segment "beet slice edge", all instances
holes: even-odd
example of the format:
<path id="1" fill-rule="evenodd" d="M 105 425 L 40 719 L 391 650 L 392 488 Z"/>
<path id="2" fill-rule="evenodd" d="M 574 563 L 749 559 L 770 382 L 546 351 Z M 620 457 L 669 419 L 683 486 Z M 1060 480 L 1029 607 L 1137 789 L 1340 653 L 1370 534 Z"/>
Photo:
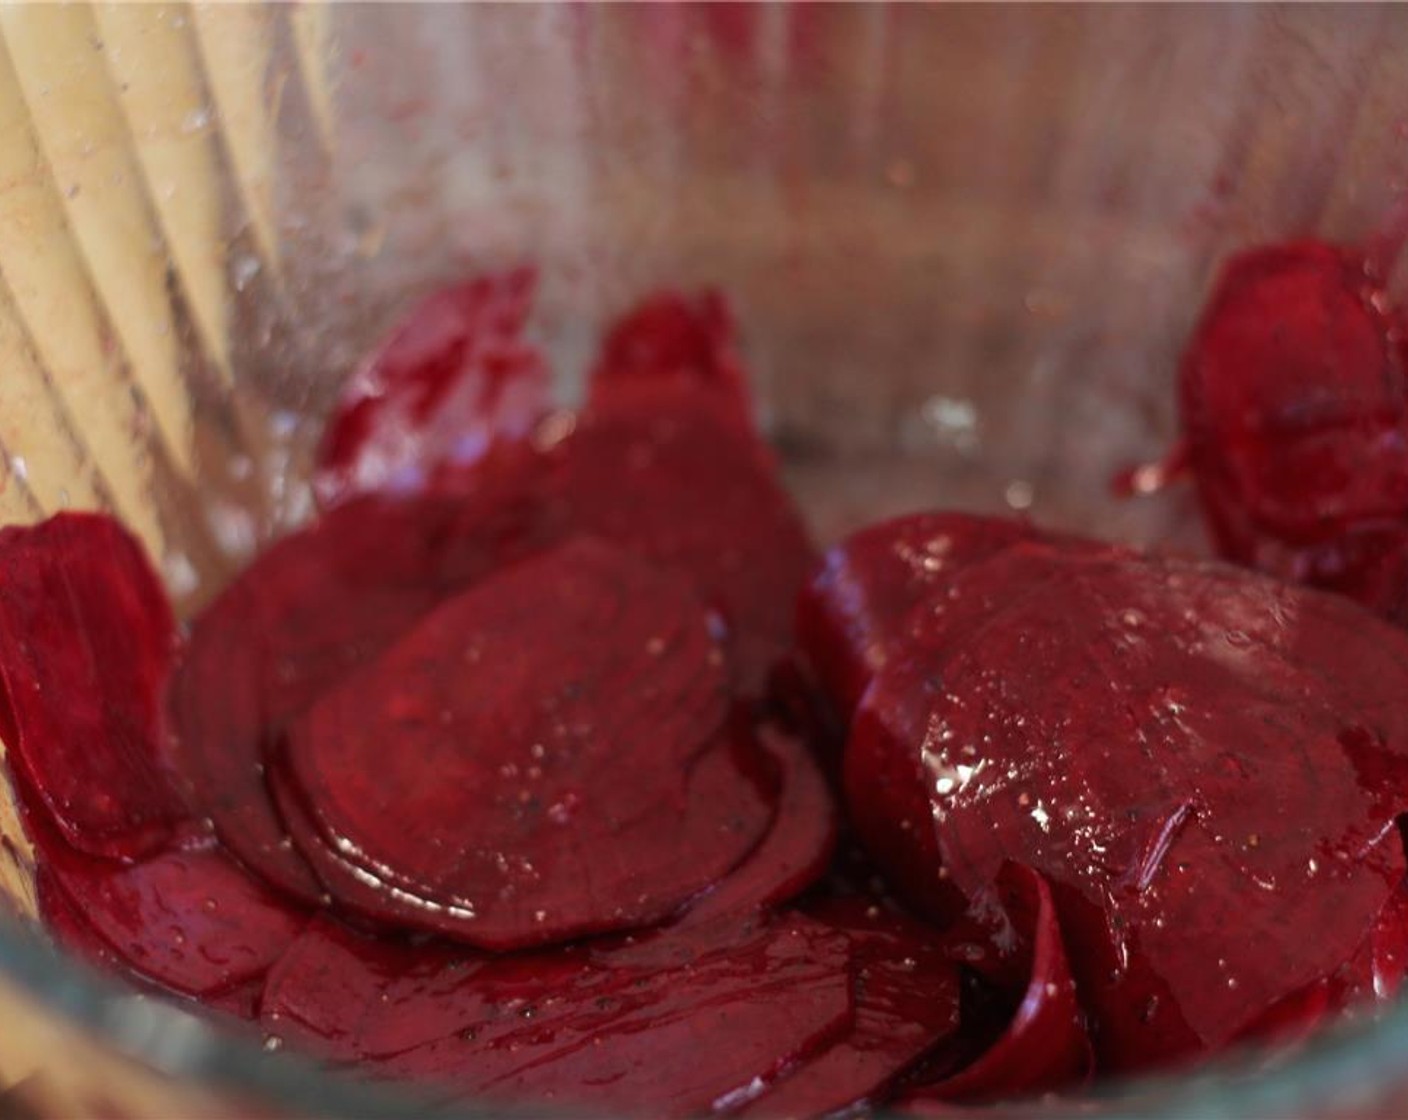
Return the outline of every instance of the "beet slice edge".
<path id="1" fill-rule="evenodd" d="M 608 939 L 559 950 L 485 958 L 438 942 L 416 948 L 367 939 L 324 922 L 314 923 L 271 975 L 264 1000 L 263 1025 L 287 1042 L 338 1061 L 362 1060 L 380 1076 L 414 1080 L 483 1098 L 570 1108 L 621 1108 L 673 1115 L 696 1114 L 830 1043 L 850 1024 L 849 942 L 820 924 L 792 914 L 765 921 L 724 921 L 684 933 L 663 931 L 643 939 Z"/>
<path id="2" fill-rule="evenodd" d="M 540 353 L 520 338 L 533 299 L 534 271 L 524 268 L 459 283 L 434 292 L 414 307 L 346 382 L 324 430 L 315 465 L 314 492 L 324 509 L 367 491 L 411 492 L 432 489 L 450 472 L 463 472 L 477 463 L 496 440 L 516 440 L 527 436 L 549 407 L 548 371 Z"/>
<path id="3" fill-rule="evenodd" d="M 452 499 L 425 497 L 401 500 L 373 496 L 356 499 L 327 512 L 312 526 L 276 543 L 252 563 L 195 621 L 188 646 L 171 685 L 170 708 L 178 736 L 180 769 L 192 787 L 192 801 L 210 816 L 229 850 L 270 882 L 310 904 L 319 903 L 324 890 L 292 845 L 272 803 L 263 770 L 289 724 L 343 678 L 379 654 L 445 596 L 557 537 L 536 497 L 535 461 L 506 451 L 486 466 L 477 492 Z"/>
<path id="4" fill-rule="evenodd" d="M 64 513 L 35 526 L 0 529 L 0 729 L 23 800 L 57 828 L 70 845 L 97 856 L 136 858 L 161 846 L 187 814 L 169 771 L 162 694 L 177 646 L 175 623 L 165 592 L 136 539 L 105 515 Z"/>

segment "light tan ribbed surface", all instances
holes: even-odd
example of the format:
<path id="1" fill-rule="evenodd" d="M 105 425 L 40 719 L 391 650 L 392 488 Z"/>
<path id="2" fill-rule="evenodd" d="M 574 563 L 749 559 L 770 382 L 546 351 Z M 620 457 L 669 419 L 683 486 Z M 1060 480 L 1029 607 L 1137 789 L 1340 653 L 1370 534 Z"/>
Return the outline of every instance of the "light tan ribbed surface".
<path id="1" fill-rule="evenodd" d="M 170 492 L 198 474 L 198 400 L 234 382 L 234 298 L 260 265 L 278 277 L 281 247 L 275 212 L 276 122 L 285 80 L 298 79 L 315 114 L 319 143 L 331 143 L 333 103 L 328 79 L 332 21 L 325 5 L 112 4 L 7 4 L 0 8 L 0 391 L 0 448 L 6 460 L 0 518 L 19 521 L 65 508 L 111 509 L 139 533 L 158 559 L 174 548 Z M 278 33 L 293 43 L 297 67 L 273 65 Z M 247 228 L 250 242 L 232 264 L 231 247 Z"/>
<path id="2" fill-rule="evenodd" d="M 0 524 L 26 523 L 64 508 L 113 511 L 141 536 L 156 561 L 185 561 L 192 527 L 180 525 L 179 506 L 199 501 L 199 413 L 203 396 L 229 408 L 235 370 L 236 299 L 256 259 L 277 274 L 280 248 L 273 198 L 279 70 L 272 64 L 278 21 L 296 29 L 298 67 L 322 146 L 331 143 L 333 102 L 329 81 L 330 15 L 320 3 L 279 10 L 259 4 L 224 7 L 120 3 L 0 5 Z M 41 1107 L 76 1116 L 100 1096 L 151 1115 L 179 1106 L 194 1116 L 218 1111 L 203 1094 L 187 1095 L 95 1051 L 78 1078 L 76 1041 L 0 981 L 0 1016 L 13 1025 L 0 1049 L 0 1088 L 24 1081 Z M 31 850 L 8 790 L 0 790 L 0 893 L 21 914 L 34 914 Z M 232 272 L 231 248 L 248 228 L 252 245 L 240 248 L 243 273 Z M 60 1051 L 67 1052 L 62 1077 L 38 1076 Z M 239 434 L 216 439 L 217 455 L 239 448 Z"/>

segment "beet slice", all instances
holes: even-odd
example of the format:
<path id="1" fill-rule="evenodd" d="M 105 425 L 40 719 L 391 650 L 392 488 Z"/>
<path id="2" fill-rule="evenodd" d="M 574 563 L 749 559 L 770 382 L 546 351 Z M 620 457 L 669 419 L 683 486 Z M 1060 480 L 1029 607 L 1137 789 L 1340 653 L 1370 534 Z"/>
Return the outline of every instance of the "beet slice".
<path id="1" fill-rule="evenodd" d="M 473 493 L 452 499 L 426 497 L 401 501 L 373 496 L 351 501 L 329 512 L 308 529 L 281 540 L 255 560 L 195 621 L 187 650 L 171 687 L 171 712 L 178 733 L 182 770 L 194 787 L 193 798 L 210 815 L 224 844 L 266 879 L 307 902 L 318 902 L 323 889 L 291 845 L 273 808 L 264 779 L 266 756 L 293 719 L 360 665 L 369 662 L 445 595 L 536 549 L 556 535 L 537 499 L 533 461 L 507 452 L 492 458 Z"/>
<path id="2" fill-rule="evenodd" d="M 116 522 L 103 515 L 63 513 L 35 526 L 5 528 L 0 534 L 0 730 L 8 750 L 7 757 L 24 801 L 51 822 L 70 845 L 97 856 L 135 858 L 160 846 L 185 816 L 185 807 L 167 771 L 164 759 L 166 730 L 160 698 L 176 648 L 175 624 L 166 595 L 139 544 Z"/>
<path id="3" fill-rule="evenodd" d="M 346 383 L 323 434 L 314 473 L 314 491 L 324 509 L 366 491 L 418 492 L 432 487 L 438 478 L 476 463 L 495 440 L 525 437 L 549 408 L 548 370 L 539 352 L 520 338 L 532 301 L 536 276 L 527 268 L 467 281 L 435 292 L 416 306 Z"/>
<path id="4" fill-rule="evenodd" d="M 703 850 L 711 861 L 718 858 L 715 846 L 735 844 L 739 829 L 753 826 L 751 819 L 776 798 L 777 778 L 750 737 L 735 730 L 729 730 L 688 765 L 684 778 L 683 809 L 678 798 L 659 799 L 629 825 L 643 838 L 666 832 L 673 837 L 670 849 L 657 853 L 640 852 L 621 874 L 642 880 L 664 879 L 681 872 L 668 866 L 673 850 Z M 478 944 L 478 940 L 462 934 L 468 916 L 444 912 L 443 904 L 380 878 L 341 853 L 318 826 L 303 792 L 288 778 L 282 765 L 270 768 L 271 782 L 278 806 L 298 844 L 340 908 L 378 925 L 440 932 Z M 630 880 L 612 880 L 616 889 L 631 890 Z M 535 934 L 530 944 L 548 935 Z"/>
<path id="5" fill-rule="evenodd" d="M 610 327 L 605 337 L 597 361 L 589 377 L 589 408 L 598 409 L 631 399 L 638 390 L 657 388 L 699 390 L 744 432 L 753 431 L 751 398 L 747 376 L 736 350 L 734 321 L 725 298 L 717 290 L 708 289 L 693 297 L 667 290 L 648 296 Z"/>
<path id="6" fill-rule="evenodd" d="M 36 870 L 35 883 L 38 913 L 44 927 L 56 945 L 106 971 L 126 971 L 119 963 L 110 944 L 87 922 L 78 906 L 71 901 L 45 866 L 41 864 Z"/>
<path id="7" fill-rule="evenodd" d="M 959 1027 L 959 976 L 942 937 L 935 930 L 858 898 L 828 900 L 808 910 L 812 917 L 849 938 L 852 946 L 851 972 L 856 1012 L 850 1032 L 827 1050 L 794 1069 L 784 1080 L 752 1102 L 746 1114 L 770 1117 L 808 1117 L 832 1114 L 877 1101 L 892 1083 L 951 1039 Z"/>
<path id="8" fill-rule="evenodd" d="M 177 993 L 135 970 L 119 957 L 109 942 L 90 925 L 79 908 L 70 900 L 45 867 L 40 866 L 36 878 L 39 912 L 44 925 L 57 945 L 99 969 L 119 976 L 129 983 L 163 997 L 169 998 Z M 265 978 L 261 972 L 257 977 L 215 992 L 203 992 L 197 997 L 182 997 L 185 1008 L 246 1021 L 256 1018 L 259 999 Z"/>
<path id="9" fill-rule="evenodd" d="M 65 851 L 61 845 L 45 844 L 40 875 L 41 914 L 65 946 L 98 964 L 137 976 L 164 990 L 210 1002 L 260 979 L 307 924 L 307 913 L 292 906 L 258 882 L 216 847 L 172 851 L 126 866 Z"/>
<path id="10" fill-rule="evenodd" d="M 758 729 L 759 738 L 780 772 L 780 789 L 773 824 L 765 839 L 746 861 L 690 907 L 684 920 L 690 923 L 708 922 L 726 914 L 738 914 L 786 902 L 817 881 L 826 871 L 836 846 L 838 823 L 832 797 L 823 774 L 802 740 L 774 726 L 764 725 Z"/>
<path id="11" fill-rule="evenodd" d="M 1408 597 L 1408 389 L 1398 328 L 1386 306 L 1381 284 L 1359 252 L 1307 241 L 1259 248 L 1235 256 L 1224 267 L 1183 356 L 1180 372 L 1180 410 L 1191 464 L 1209 528 L 1223 556 L 1284 577 L 1348 594 L 1374 609 L 1402 622 Z"/>
<path id="12" fill-rule="evenodd" d="M 962 1071 L 906 1094 L 905 1105 L 921 1101 L 976 1101 L 1034 1095 L 1081 1086 L 1093 1071 L 1093 1056 L 1051 893 L 1042 877 L 1028 868 L 1008 863 L 1000 873 L 995 888 L 997 904 L 1010 928 L 1006 938 L 1016 935 L 1028 979 L 1015 1015 L 998 1039 Z"/>
<path id="13" fill-rule="evenodd" d="M 496 574 L 438 608 L 384 655 L 320 700 L 290 733 L 286 771 L 302 795 L 301 810 L 328 848 L 389 888 L 383 918 L 396 914 L 487 948 L 515 948 L 600 931 L 641 926 L 665 916 L 741 862 L 771 822 L 775 790 L 739 771 L 727 732 L 727 668 L 704 609 L 687 584 L 603 543 L 580 537 Z M 706 802 L 692 786 L 696 769 L 714 793 Z M 328 888 L 341 898 L 341 883 L 328 878 Z"/>
<path id="14" fill-rule="evenodd" d="M 1243 1039 L 1274 1048 L 1273 1060 L 1283 1060 L 1291 1048 L 1307 1040 L 1320 1027 L 1348 1007 L 1390 997 L 1401 989 L 1408 966 L 1408 882 L 1400 882 L 1354 956 L 1335 972 L 1277 1002 L 1242 1032 Z"/>
<path id="15" fill-rule="evenodd" d="M 910 887 L 926 884 L 915 863 L 938 858 L 926 873 L 931 901 L 948 902 L 940 888 L 971 896 L 1009 859 L 1032 867 L 1051 883 L 1102 1069 L 1130 1069 L 1224 1045 L 1280 1000 L 1330 975 L 1355 955 L 1403 874 L 1404 856 L 1394 823 L 1408 796 L 1400 775 L 1408 748 L 1408 716 L 1398 699 L 1408 662 L 1408 639 L 1348 603 L 1227 567 L 1122 555 L 1076 557 L 1028 543 L 1014 547 L 960 577 L 956 595 L 942 614 L 928 613 L 909 653 L 887 663 L 862 704 L 847 750 L 847 797 L 858 826 L 871 822 L 892 792 L 870 780 L 879 768 L 908 774 L 931 806 L 928 826 L 888 832 L 876 849 L 885 870 Z M 908 807 L 915 790 L 895 786 L 896 804 Z M 1316 929 L 1314 939 L 1286 935 Z"/>
<path id="16" fill-rule="evenodd" d="M 750 700 L 764 697 L 772 675 L 791 651 L 794 600 L 815 559 L 806 531 L 762 444 L 698 402 L 699 393 L 664 390 L 584 412 L 571 433 L 548 451 L 554 467 L 554 497 L 578 531 L 593 534 L 690 578 L 727 624 L 737 692 Z"/>
<path id="17" fill-rule="evenodd" d="M 793 914 L 768 921 L 723 921 L 682 933 L 666 931 L 640 943 L 605 940 L 552 951 L 487 958 L 437 943 L 413 947 L 363 938 L 325 922 L 314 923 L 270 975 L 263 1002 L 262 1023 L 274 1035 L 332 1060 L 358 1062 L 365 1073 L 445 1085 L 446 1091 L 517 1103 L 678 1115 L 702 1113 L 826 1045 L 850 1024 L 847 938 Z"/>
<path id="18" fill-rule="evenodd" d="M 843 717 L 850 718 L 869 683 L 892 652 L 906 641 L 905 620 L 916 605 L 943 592 L 959 572 L 1019 542 L 1039 535 L 1028 522 L 951 512 L 926 512 L 901 517 L 864 527 L 827 552 L 822 565 L 803 588 L 797 604 L 797 630 L 799 642 L 829 699 Z"/>

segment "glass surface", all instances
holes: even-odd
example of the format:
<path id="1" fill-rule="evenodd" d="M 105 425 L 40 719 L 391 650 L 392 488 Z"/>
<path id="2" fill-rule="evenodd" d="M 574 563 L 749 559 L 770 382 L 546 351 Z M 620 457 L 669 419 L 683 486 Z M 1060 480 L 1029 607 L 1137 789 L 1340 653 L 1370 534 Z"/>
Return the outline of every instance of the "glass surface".
<path id="1" fill-rule="evenodd" d="M 534 328 L 569 392 L 586 365 L 603 320 L 650 285 L 718 283 L 734 301 L 772 436 L 822 540 L 864 520 L 910 508 L 1028 509 L 1041 522 L 1137 541 L 1202 547 L 1189 493 L 1124 504 L 1108 496 L 1112 472 L 1162 451 L 1171 436 L 1173 360 L 1217 259 L 1242 243 L 1306 234 L 1395 245 L 1408 163 L 1408 9 L 1389 7 L 984 7 L 845 6 L 454 7 L 83 4 L 0 8 L 0 464 L 0 520 L 27 521 L 64 507 L 112 509 L 145 538 L 183 609 L 196 607 L 256 546 L 307 515 L 306 458 L 333 390 L 398 310 L 443 279 L 520 260 L 537 262 L 542 282 Z M 39 1115 L 412 1115 L 410 1101 L 343 1080 L 105 983 L 51 952 L 23 919 L 34 912 L 28 849 L 8 798 L 0 798 L 0 884 L 18 919 L 0 928 L 0 1084 Z M 1408 1111 L 1408 1007 L 1375 1022 L 1350 1023 L 1285 1062 L 1137 1084 L 1118 1112 L 1187 1116 L 1366 1116 Z"/>

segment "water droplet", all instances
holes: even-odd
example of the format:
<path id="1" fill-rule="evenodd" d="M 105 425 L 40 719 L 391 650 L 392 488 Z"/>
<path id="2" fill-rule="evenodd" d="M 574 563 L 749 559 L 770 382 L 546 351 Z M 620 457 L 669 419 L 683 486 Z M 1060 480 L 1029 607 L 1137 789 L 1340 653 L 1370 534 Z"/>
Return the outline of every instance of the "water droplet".
<path id="1" fill-rule="evenodd" d="M 171 551 L 163 558 L 162 567 L 166 583 L 173 593 L 179 596 L 188 594 L 195 590 L 199 582 L 199 576 L 188 556 L 179 551 Z"/>
<path id="2" fill-rule="evenodd" d="M 210 107 L 202 105 L 192 109 L 184 117 L 181 124 L 181 131 L 187 133 L 195 132 L 210 126 L 212 119 Z"/>
<path id="3" fill-rule="evenodd" d="M 1034 488 L 1030 482 L 1018 479 L 1010 482 L 1004 490 L 1004 499 L 1009 508 L 1020 511 L 1030 508 L 1034 500 Z"/>
<path id="4" fill-rule="evenodd" d="M 925 401 L 921 407 L 921 415 L 940 442 L 948 445 L 961 452 L 971 451 L 978 442 L 977 432 L 978 424 L 977 412 L 971 401 L 936 395 Z"/>
<path id="5" fill-rule="evenodd" d="M 232 279 L 237 291 L 243 292 L 261 270 L 261 264 L 257 257 L 251 254 L 241 254 L 233 259 L 231 263 Z"/>
<path id="6" fill-rule="evenodd" d="M 575 430 L 577 419 L 575 413 L 568 410 L 560 410 L 545 417 L 539 424 L 533 434 L 532 441 L 538 451 L 547 451 L 567 437 Z"/>
<path id="7" fill-rule="evenodd" d="M 263 1049 L 268 1052 L 275 1052 L 281 1049 L 284 1044 L 282 1037 L 274 1034 L 264 1036 L 263 1045 Z"/>

